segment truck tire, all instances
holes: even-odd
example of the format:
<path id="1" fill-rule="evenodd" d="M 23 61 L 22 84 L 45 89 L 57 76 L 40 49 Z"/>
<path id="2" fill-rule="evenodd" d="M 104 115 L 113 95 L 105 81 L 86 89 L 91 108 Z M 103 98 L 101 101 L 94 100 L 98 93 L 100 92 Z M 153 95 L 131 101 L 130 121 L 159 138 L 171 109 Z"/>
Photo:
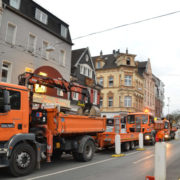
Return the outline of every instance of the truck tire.
<path id="1" fill-rule="evenodd" d="M 30 144 L 23 143 L 16 146 L 11 155 L 9 164 L 10 164 L 9 168 L 10 172 L 13 176 L 23 176 L 31 173 L 35 169 L 36 163 L 36 154 L 32 146 L 28 145 Z"/>
<path id="2" fill-rule="evenodd" d="M 95 145 L 93 141 L 89 139 L 89 141 L 88 139 L 84 145 L 83 150 L 83 152 L 81 153 L 77 153 L 79 154 L 78 157 L 79 160 L 85 162 L 92 160 L 92 159 L 94 155 L 95 149 Z"/>
<path id="3" fill-rule="evenodd" d="M 129 151 L 130 149 L 130 142 L 125 142 L 124 147 L 125 151 Z"/>
<path id="4" fill-rule="evenodd" d="M 154 145 L 155 143 L 155 138 L 156 137 L 152 136 L 151 143 L 149 144 Z"/>
<path id="5" fill-rule="evenodd" d="M 135 149 L 135 143 L 136 142 L 132 141 L 130 143 L 130 149 L 133 150 Z"/>

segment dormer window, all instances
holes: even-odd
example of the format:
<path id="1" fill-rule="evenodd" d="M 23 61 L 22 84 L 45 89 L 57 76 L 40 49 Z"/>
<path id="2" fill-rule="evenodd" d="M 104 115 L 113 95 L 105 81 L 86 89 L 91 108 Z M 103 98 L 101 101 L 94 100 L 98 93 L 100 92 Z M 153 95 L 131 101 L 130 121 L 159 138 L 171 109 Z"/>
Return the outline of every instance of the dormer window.
<path id="1" fill-rule="evenodd" d="M 67 36 L 68 28 L 66 26 L 62 25 L 61 26 L 61 36 L 65 38 L 67 38 Z"/>
<path id="2" fill-rule="evenodd" d="M 80 67 L 80 74 L 84 75 L 90 78 L 92 78 L 92 72 L 93 72 L 91 68 L 90 69 L 89 65 L 85 64 L 81 64 Z"/>
<path id="3" fill-rule="evenodd" d="M 130 58 L 127 58 L 126 63 L 128 65 L 130 65 Z"/>
<path id="4" fill-rule="evenodd" d="M 10 6 L 11 6 L 16 9 L 19 9 L 20 7 L 21 0 L 10 0 Z"/>
<path id="5" fill-rule="evenodd" d="M 36 19 L 44 24 L 47 24 L 48 20 L 48 18 L 47 14 L 46 14 L 42 11 L 37 8 L 36 7 L 35 17 Z"/>

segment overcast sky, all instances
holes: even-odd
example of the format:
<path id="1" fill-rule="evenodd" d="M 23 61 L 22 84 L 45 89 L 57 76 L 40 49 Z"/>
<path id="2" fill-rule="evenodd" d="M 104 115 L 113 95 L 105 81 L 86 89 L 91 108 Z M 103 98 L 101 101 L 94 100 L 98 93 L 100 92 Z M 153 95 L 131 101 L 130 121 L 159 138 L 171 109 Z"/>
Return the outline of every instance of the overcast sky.
<path id="1" fill-rule="evenodd" d="M 128 48 L 129 52 L 137 55 L 135 60 L 144 61 L 150 57 L 153 73 L 163 81 L 165 85 L 165 104 L 164 113 L 168 112 L 167 103 L 167 97 L 170 97 L 170 112 L 180 109 L 180 34 L 180 13 L 176 13 L 176 14 L 133 25 L 120 28 L 107 32 L 72 41 L 74 44 L 73 49 L 89 47 L 92 56 L 100 55 L 99 54 L 102 49 L 103 54 L 110 54 L 114 50 L 120 49 L 121 52 L 125 52 L 126 48 Z M 69 27 L 72 39 L 76 38 L 80 36 L 107 29 L 121 25 L 169 13 L 171 12 L 180 11 L 180 0 L 45 0 L 34 0 L 69 25 Z"/>

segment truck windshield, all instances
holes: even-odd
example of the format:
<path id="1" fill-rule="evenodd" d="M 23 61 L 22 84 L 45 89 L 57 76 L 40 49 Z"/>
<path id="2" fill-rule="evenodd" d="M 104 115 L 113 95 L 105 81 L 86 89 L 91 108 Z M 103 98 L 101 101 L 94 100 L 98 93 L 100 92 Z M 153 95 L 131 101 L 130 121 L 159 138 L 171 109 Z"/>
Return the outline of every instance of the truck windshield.
<path id="1" fill-rule="evenodd" d="M 136 124 L 142 124 L 140 123 L 144 124 L 147 124 L 148 120 L 148 115 L 137 115 L 136 118 Z"/>
<path id="2" fill-rule="evenodd" d="M 128 114 L 127 119 L 128 124 L 135 124 L 135 116 L 133 115 L 129 115 Z"/>
<path id="3" fill-rule="evenodd" d="M 148 115 L 142 115 L 142 124 L 147 124 L 148 120 Z"/>
<path id="4" fill-rule="evenodd" d="M 167 129 L 168 129 L 168 124 L 170 123 L 166 122 L 165 121 L 164 128 Z"/>

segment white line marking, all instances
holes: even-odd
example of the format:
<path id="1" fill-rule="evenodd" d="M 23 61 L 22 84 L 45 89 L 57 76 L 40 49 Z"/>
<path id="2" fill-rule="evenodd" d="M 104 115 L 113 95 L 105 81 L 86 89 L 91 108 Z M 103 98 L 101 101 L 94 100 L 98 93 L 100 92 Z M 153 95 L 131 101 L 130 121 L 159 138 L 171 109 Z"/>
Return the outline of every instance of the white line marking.
<path id="1" fill-rule="evenodd" d="M 148 156 L 137 161 L 133 162 L 133 164 L 136 164 L 140 162 L 150 158 L 154 156 L 154 154 L 153 154 L 149 156 Z"/>
<path id="2" fill-rule="evenodd" d="M 70 171 L 82 168 L 94 165 L 109 161 L 114 159 L 116 158 L 110 158 L 105 160 L 104 160 L 93 163 L 88 164 L 76 167 L 64 170 L 52 173 L 44 175 L 31 178 L 26 179 L 28 180 L 32 180 L 46 177 L 54 175 L 59 174 Z"/>
<path id="3" fill-rule="evenodd" d="M 57 174 L 61 174 L 65 172 L 76 170 L 82 168 L 83 168 L 94 165 L 109 161 L 111 160 L 118 159 L 118 157 L 116 158 L 112 157 L 114 158 L 110 158 L 103 160 L 97 162 L 91 163 L 84 165 L 72 168 L 63 170 L 62 171 L 58 171 L 53 173 L 48 174 L 39 176 L 26 179 L 27 180 L 31 180 L 38 179 L 50 176 L 52 176 Z M 125 154 L 125 157 L 128 156 L 135 154 L 140 153 L 140 151 L 136 151 L 131 153 Z"/>

